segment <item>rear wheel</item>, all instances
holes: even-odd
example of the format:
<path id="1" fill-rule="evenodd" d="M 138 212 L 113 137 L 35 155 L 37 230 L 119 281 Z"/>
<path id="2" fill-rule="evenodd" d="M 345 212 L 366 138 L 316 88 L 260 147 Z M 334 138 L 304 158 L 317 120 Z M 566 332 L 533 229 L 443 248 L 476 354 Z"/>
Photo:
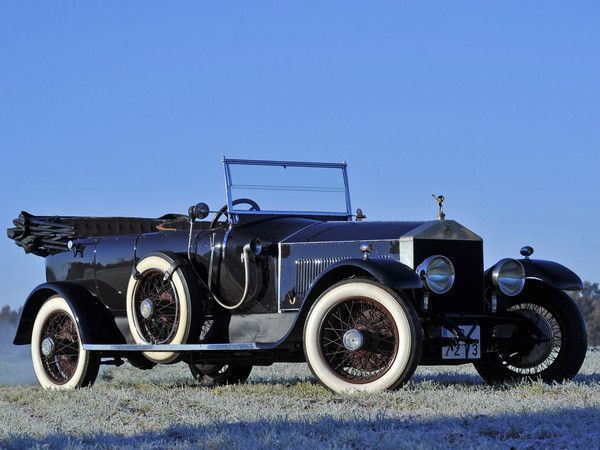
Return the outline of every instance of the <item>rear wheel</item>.
<path id="1" fill-rule="evenodd" d="M 323 385 L 335 392 L 354 392 L 358 391 L 375 392 L 397 388 L 408 380 L 413 374 L 421 355 L 423 336 L 419 318 L 411 304 L 378 283 L 364 279 L 342 281 L 324 292 L 312 307 L 306 320 L 304 332 L 304 346 L 306 359 L 313 373 Z"/>
<path id="2" fill-rule="evenodd" d="M 524 380 L 541 380 L 548 383 L 565 381 L 574 377 L 582 366 L 587 348 L 587 338 L 584 321 L 578 308 L 571 298 L 563 292 L 549 288 L 526 292 L 518 298 L 508 310 L 525 318 L 529 323 L 526 328 L 518 330 L 519 340 L 523 342 L 531 341 L 532 343 L 521 348 L 501 351 L 490 361 L 481 361 L 474 364 L 477 371 L 487 383 L 494 384 Z"/>
<path id="3" fill-rule="evenodd" d="M 32 360 L 35 374 L 41 386 L 46 389 L 70 389 L 83 387 L 93 384 L 99 371 L 100 359 L 95 353 L 83 350 L 79 333 L 73 312 L 66 301 L 61 296 L 53 296 L 44 303 L 37 314 L 33 328 L 31 344 Z"/>
<path id="4" fill-rule="evenodd" d="M 212 387 L 224 385 L 239 384 L 244 383 L 250 375 L 252 369 L 252 365 L 236 365 L 228 364 L 224 365 L 202 364 L 189 364 L 190 370 L 195 380 L 203 386 Z"/>

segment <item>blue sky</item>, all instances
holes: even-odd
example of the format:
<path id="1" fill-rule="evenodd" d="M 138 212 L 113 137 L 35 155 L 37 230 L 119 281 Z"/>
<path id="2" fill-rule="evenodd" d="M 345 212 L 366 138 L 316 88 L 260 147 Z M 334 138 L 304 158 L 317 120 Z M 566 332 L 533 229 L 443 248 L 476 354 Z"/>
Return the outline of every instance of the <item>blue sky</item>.
<path id="1" fill-rule="evenodd" d="M 447 214 L 484 237 L 487 265 L 505 256 L 517 256 L 521 245 L 533 244 L 538 258 L 559 260 L 587 279 L 600 281 L 600 187 L 600 3 L 596 1 L 400 2 L 3 2 L 0 11 L 0 220 L 6 227 L 22 208 L 35 214 L 159 216 L 167 212 L 184 212 L 189 204 L 204 200 L 215 208 L 225 202 L 220 156 L 274 159 L 348 161 L 354 208 L 361 206 L 370 219 L 433 219 L 436 212 L 430 193 L 445 194 Z M 43 259 L 25 254 L 5 238 L 0 239 L 0 272 L 5 280 L 2 301 L 17 306 L 34 286 L 44 280 Z"/>

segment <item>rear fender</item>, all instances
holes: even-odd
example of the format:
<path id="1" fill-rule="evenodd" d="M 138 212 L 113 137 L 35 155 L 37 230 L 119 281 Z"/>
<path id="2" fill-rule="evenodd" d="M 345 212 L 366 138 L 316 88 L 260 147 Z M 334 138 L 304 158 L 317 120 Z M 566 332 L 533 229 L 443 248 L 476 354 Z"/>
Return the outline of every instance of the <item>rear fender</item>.
<path id="1" fill-rule="evenodd" d="M 125 339 L 117 327 L 113 316 L 107 307 L 102 304 L 85 286 L 79 284 L 66 282 L 54 282 L 40 285 L 31 292 L 24 305 L 14 341 L 14 345 L 23 345 L 30 344 L 35 319 L 39 310 L 46 300 L 55 295 L 62 296 L 73 312 L 78 329 L 82 344 L 121 343 L 125 343 Z"/>

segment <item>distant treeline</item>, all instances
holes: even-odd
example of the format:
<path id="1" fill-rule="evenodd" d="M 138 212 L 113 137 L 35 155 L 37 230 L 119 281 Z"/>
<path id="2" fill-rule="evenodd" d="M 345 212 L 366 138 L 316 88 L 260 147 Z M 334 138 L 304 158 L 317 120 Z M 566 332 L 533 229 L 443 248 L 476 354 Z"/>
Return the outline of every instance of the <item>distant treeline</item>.
<path id="1" fill-rule="evenodd" d="M 590 346 L 600 346 L 600 290 L 599 283 L 595 283 L 585 282 L 583 290 L 572 294 L 573 298 L 578 305 L 584 317 L 586 323 L 588 335 L 588 342 Z M 21 309 L 17 310 L 13 310 L 8 306 L 4 306 L 0 311 L 0 324 L 5 323 L 16 324 L 20 316 Z"/>
<path id="2" fill-rule="evenodd" d="M 17 310 L 13 310 L 8 306 L 4 306 L 0 311 L 0 324 L 5 323 L 16 324 L 20 316 L 21 307 Z"/>
<path id="3" fill-rule="evenodd" d="M 582 312 L 586 324 L 588 335 L 588 344 L 591 346 L 596 346 L 600 345 L 600 288 L 598 283 L 585 282 L 583 290 L 579 292 L 574 292 L 572 296 Z"/>

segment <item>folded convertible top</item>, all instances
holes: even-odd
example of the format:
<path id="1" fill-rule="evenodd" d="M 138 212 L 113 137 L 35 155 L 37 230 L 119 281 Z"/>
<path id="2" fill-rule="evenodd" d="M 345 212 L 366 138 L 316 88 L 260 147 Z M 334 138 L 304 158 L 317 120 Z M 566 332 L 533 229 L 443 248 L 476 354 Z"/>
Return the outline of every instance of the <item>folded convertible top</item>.
<path id="1" fill-rule="evenodd" d="M 107 217 L 52 216 L 35 216 L 26 212 L 22 211 L 18 218 L 13 221 L 14 227 L 7 229 L 7 236 L 27 252 L 43 257 L 67 250 L 67 242 L 72 239 L 117 235 L 138 234 L 156 231 L 159 225 L 184 217 L 176 214 L 170 214 L 157 218 Z"/>

